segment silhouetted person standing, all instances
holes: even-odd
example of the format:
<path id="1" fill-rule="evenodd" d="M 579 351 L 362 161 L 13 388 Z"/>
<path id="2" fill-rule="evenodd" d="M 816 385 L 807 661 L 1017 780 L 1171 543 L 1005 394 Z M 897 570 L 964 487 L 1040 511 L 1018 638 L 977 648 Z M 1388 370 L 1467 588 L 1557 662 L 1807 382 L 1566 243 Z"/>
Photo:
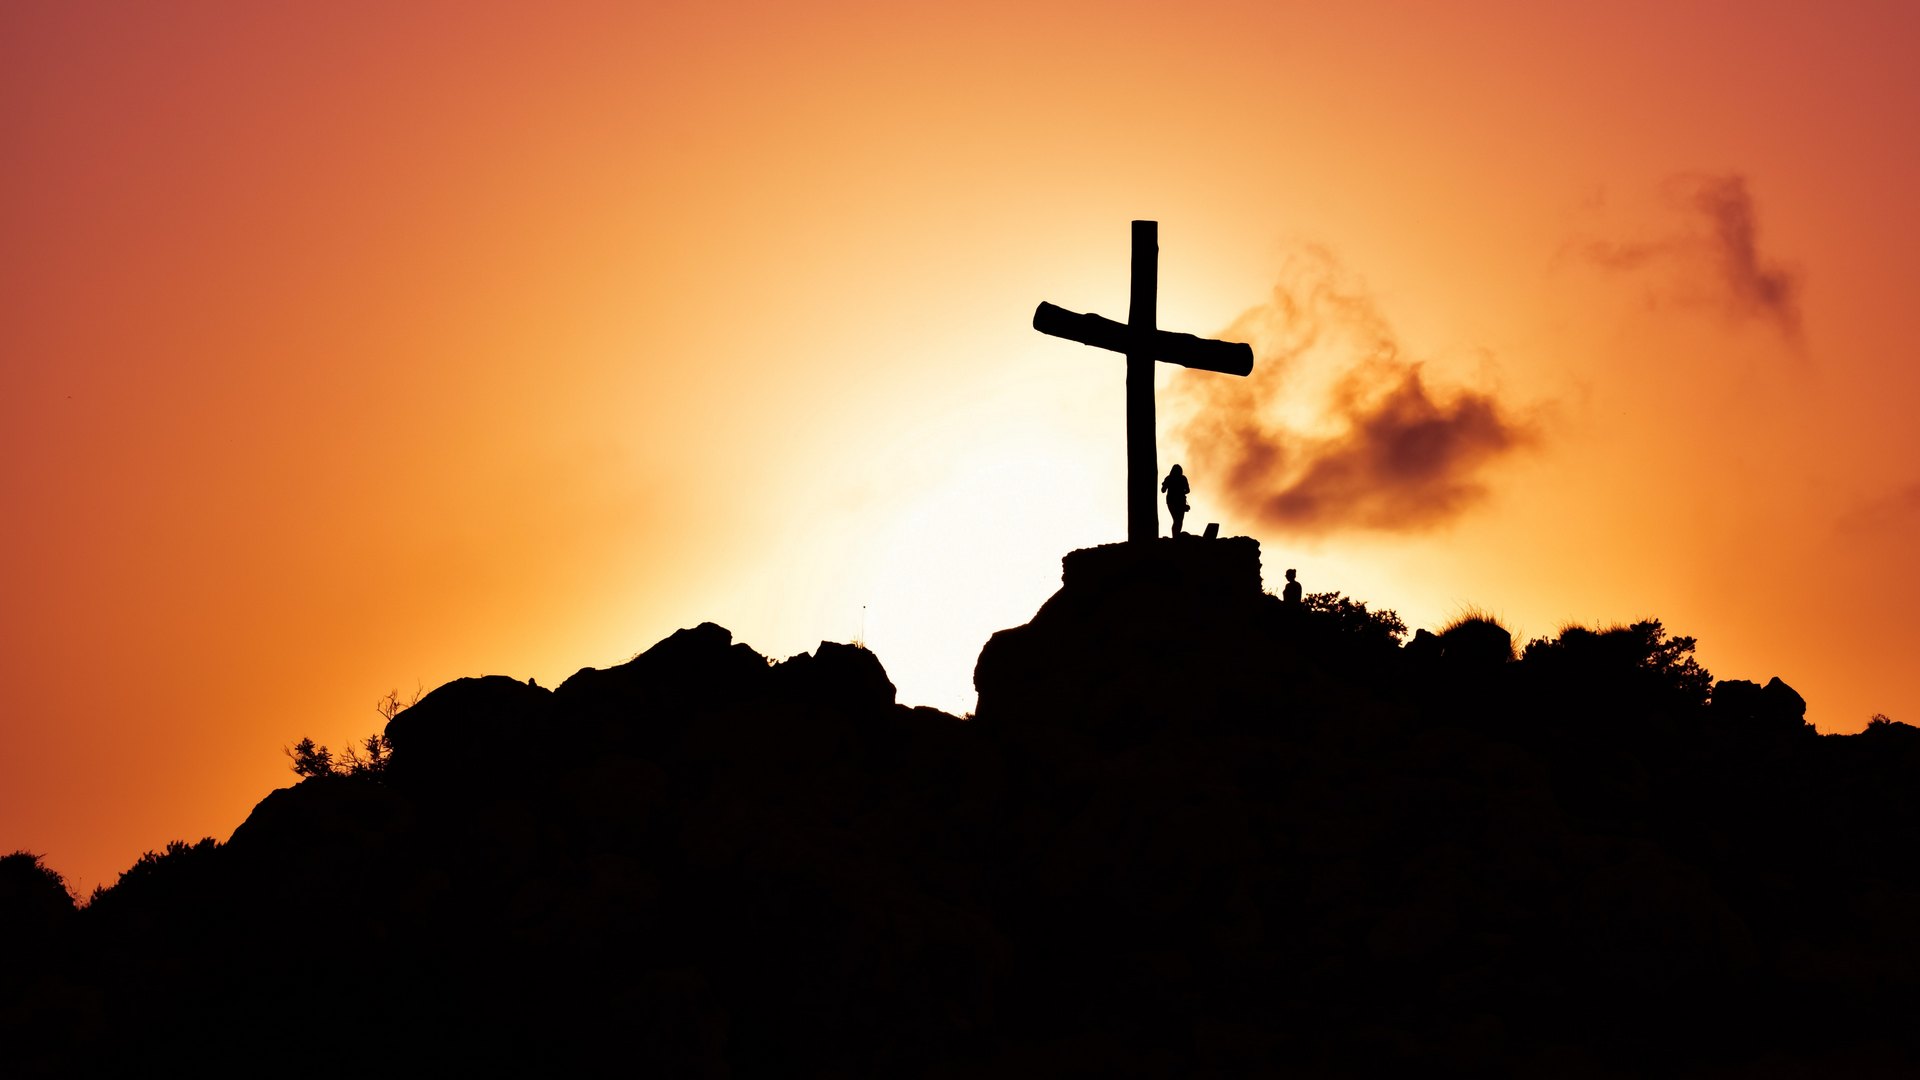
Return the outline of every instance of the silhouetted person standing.
<path id="1" fill-rule="evenodd" d="M 1166 495 L 1166 503 L 1172 519 L 1172 535 L 1181 535 L 1183 519 L 1189 508 L 1187 498 L 1190 488 L 1189 483 L 1179 464 L 1174 464 L 1166 478 L 1162 482 L 1161 489 Z"/>
<path id="2" fill-rule="evenodd" d="M 1287 583 L 1283 591 L 1283 602 L 1290 604 L 1301 603 L 1303 598 L 1303 587 L 1296 579 L 1296 569 L 1289 568 L 1285 572 Z"/>

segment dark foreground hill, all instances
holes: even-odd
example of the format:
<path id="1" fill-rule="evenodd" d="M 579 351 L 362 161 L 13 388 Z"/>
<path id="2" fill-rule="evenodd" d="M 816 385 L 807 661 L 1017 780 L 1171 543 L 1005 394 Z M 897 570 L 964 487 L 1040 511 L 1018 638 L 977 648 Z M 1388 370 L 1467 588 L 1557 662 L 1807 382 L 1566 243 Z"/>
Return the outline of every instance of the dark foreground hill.
<path id="1" fill-rule="evenodd" d="M 1913 1018 L 1920 996 L 1920 730 L 1884 722 L 1849 738 L 1815 735 L 1786 684 L 1714 683 L 1657 624 L 1564 634 L 1514 655 L 1503 630 L 1480 621 L 1400 645 L 1397 621 L 1332 595 L 1290 606 L 1261 591 L 1257 544 L 1192 540 L 1070 554 L 1063 588 L 1027 626 L 997 634 L 980 655 L 974 718 L 902 707 L 873 654 L 837 644 L 774 665 L 712 624 L 681 631 L 619 668 L 582 671 L 552 692 L 500 676 L 453 681 L 393 719 L 385 770 L 314 778 L 267 796 L 232 836 L 147 857 L 81 911 L 17 857 L 0 877 L 0 1070 L 51 1073 L 187 1068 L 308 1073 L 645 1073 L 664 1076 L 1345 1075 L 1900 1074 L 1920 1060 Z"/>

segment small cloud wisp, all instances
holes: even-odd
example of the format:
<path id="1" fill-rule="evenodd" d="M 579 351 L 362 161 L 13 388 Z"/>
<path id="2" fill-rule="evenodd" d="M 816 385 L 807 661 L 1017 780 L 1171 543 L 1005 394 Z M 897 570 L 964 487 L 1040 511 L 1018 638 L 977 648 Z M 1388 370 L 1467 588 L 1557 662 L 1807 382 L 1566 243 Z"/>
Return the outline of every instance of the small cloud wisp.
<path id="1" fill-rule="evenodd" d="M 1759 249 L 1756 209 L 1744 175 L 1680 175 L 1669 178 L 1665 186 L 1667 200 L 1685 219 L 1654 239 L 1631 242 L 1590 240 L 1577 244 L 1577 250 L 1592 264 L 1611 271 L 1663 270 L 1673 275 L 1673 293 L 1681 300 L 1714 299 L 1734 318 L 1759 320 L 1775 327 L 1791 346 L 1799 347 L 1802 337 L 1798 275 L 1778 263 L 1764 258 Z"/>

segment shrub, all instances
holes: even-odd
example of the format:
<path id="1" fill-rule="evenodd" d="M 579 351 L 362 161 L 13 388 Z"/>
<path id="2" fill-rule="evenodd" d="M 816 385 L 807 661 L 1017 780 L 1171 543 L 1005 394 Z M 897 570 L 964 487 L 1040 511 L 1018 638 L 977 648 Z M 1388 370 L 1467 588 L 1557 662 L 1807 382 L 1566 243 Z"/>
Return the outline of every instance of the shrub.
<path id="1" fill-rule="evenodd" d="M 1527 645 L 1522 659 L 1530 665 L 1585 679 L 1611 679 L 1627 672 L 1640 672 L 1642 682 L 1676 697 L 1686 705 L 1705 705 L 1713 688 L 1713 676 L 1693 656 L 1697 640 L 1687 636 L 1668 636 L 1660 620 L 1651 619 L 1598 631 L 1576 626 L 1565 627 L 1556 639 L 1536 639 Z"/>
<path id="2" fill-rule="evenodd" d="M 1884 714 L 1876 713 L 1871 718 L 1862 733 L 1879 738 L 1890 738 L 1905 739 L 1920 735 L 1920 729 L 1889 717 Z"/>
<path id="3" fill-rule="evenodd" d="M 1445 656 L 1451 661 L 1499 665 L 1515 659 L 1511 633 L 1496 619 L 1489 615 L 1475 611 L 1458 617 L 1442 629 L 1438 636 Z"/>
<path id="4" fill-rule="evenodd" d="M 74 909 L 75 899 L 63 876 L 44 864 L 40 855 L 21 850 L 0 857 L 0 922 L 10 925 L 31 923 L 37 925 Z"/>
<path id="5" fill-rule="evenodd" d="M 115 907 L 131 896 L 137 904 L 140 899 L 164 894 L 177 883 L 204 881 L 204 868 L 209 865 L 222 845 L 211 837 L 206 837 L 195 843 L 176 840 L 168 843 L 162 852 L 147 851 L 130 867 L 121 873 L 112 887 L 97 886 L 87 903 L 91 909 L 105 900 Z"/>
<path id="6" fill-rule="evenodd" d="M 377 780 L 384 775 L 392 753 L 392 745 L 383 731 L 366 737 L 337 756 L 330 748 L 307 737 L 284 751 L 291 760 L 291 770 L 304 779 L 337 776 Z M 375 711 L 389 724 L 397 714 L 419 701 L 422 692 L 417 688 L 410 701 L 401 702 L 396 689 L 375 702 Z"/>
<path id="7" fill-rule="evenodd" d="M 1365 602 L 1346 597 L 1338 591 L 1306 594 L 1302 605 L 1318 620 L 1338 633 L 1360 641 L 1397 647 L 1407 631 L 1407 626 L 1391 608 L 1370 612 Z"/>

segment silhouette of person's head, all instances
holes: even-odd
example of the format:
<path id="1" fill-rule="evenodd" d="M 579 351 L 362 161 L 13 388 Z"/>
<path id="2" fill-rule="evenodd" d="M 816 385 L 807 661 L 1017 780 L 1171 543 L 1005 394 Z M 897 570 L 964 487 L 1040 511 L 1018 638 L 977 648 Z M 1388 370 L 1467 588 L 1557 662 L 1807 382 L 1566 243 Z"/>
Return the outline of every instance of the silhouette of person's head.
<path id="1" fill-rule="evenodd" d="M 1292 581 L 1295 579 L 1296 569 L 1290 568 L 1285 571 L 1285 576 L 1288 581 Z"/>
<path id="2" fill-rule="evenodd" d="M 1176 463 L 1171 466 L 1170 475 L 1182 475 L 1183 470 L 1180 464 Z"/>

